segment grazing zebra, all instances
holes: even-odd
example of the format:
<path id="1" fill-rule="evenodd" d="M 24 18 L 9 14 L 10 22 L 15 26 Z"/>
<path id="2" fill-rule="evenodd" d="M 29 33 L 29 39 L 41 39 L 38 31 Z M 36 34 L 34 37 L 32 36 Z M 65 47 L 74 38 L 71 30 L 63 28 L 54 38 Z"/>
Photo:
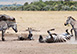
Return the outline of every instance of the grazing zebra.
<path id="1" fill-rule="evenodd" d="M 16 32 L 18 32 L 17 28 L 17 24 L 15 18 L 4 14 L 2 15 L 0 15 L 0 31 L 2 31 L 2 41 L 5 41 L 4 36 L 5 31 L 9 28 L 12 27 L 12 29 Z"/>
<path id="2" fill-rule="evenodd" d="M 69 24 L 72 26 L 72 30 L 70 31 L 74 30 L 75 36 L 75 40 L 77 40 L 77 19 L 76 21 L 73 17 L 69 16 L 67 19 L 65 25 L 64 23 L 65 26 Z"/>
<path id="3" fill-rule="evenodd" d="M 68 34 L 64 35 L 64 34 L 59 35 L 55 33 L 54 34 L 49 31 L 51 30 L 49 30 L 46 32 L 50 35 L 48 36 L 44 39 L 43 39 L 42 35 L 40 35 L 39 40 L 40 43 L 46 43 L 44 42 L 48 43 L 59 42 L 65 42 L 70 38 L 71 38 L 72 35 L 69 34 L 67 29 L 66 32 Z"/>

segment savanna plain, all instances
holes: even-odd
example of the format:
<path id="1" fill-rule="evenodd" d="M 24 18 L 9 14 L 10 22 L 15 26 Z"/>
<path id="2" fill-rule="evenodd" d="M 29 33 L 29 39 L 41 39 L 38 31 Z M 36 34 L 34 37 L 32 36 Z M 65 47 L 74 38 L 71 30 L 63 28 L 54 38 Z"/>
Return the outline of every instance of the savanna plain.
<path id="1" fill-rule="evenodd" d="M 39 37 L 39 35 L 43 35 L 44 39 L 48 34 L 47 35 L 47 30 L 54 28 L 56 30 L 51 32 L 54 32 L 58 34 L 61 34 L 65 32 L 66 28 L 67 30 L 68 28 L 70 33 L 71 26 L 70 25 L 66 26 L 64 26 L 64 22 L 65 23 L 68 16 L 72 16 L 73 18 L 77 20 L 77 11 L 0 11 L 0 14 L 4 14 L 15 17 L 17 23 L 18 33 L 15 33 L 11 28 L 6 31 L 5 36 L 5 40 L 7 41 L 1 41 L 1 32 L 0 35 L 0 54 L 77 54 L 77 41 L 74 40 L 74 35 L 71 39 L 71 40 L 68 41 L 63 43 L 39 43 L 38 39 Z M 24 36 L 28 35 L 28 31 L 24 31 L 29 27 L 30 27 L 36 30 L 40 30 L 38 32 L 34 31 L 33 32 L 32 31 L 34 40 L 28 41 L 30 40 L 18 41 L 17 38 L 18 40 L 18 36 Z"/>

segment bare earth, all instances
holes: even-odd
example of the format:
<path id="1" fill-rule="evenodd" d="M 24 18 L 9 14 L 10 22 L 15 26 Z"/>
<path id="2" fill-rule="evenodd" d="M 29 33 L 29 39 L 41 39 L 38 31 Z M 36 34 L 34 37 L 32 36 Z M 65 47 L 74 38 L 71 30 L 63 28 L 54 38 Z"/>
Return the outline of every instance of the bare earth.
<path id="1" fill-rule="evenodd" d="M 6 31 L 5 37 L 6 41 L 3 42 L 3 40 L 2 42 L 0 38 L 0 54 L 77 54 L 77 41 L 74 40 L 74 37 L 71 38 L 71 40 L 64 43 L 39 43 L 38 40 L 40 34 L 45 36 L 42 37 L 46 37 L 46 35 L 48 35 L 46 31 L 49 29 L 53 28 L 57 29 L 54 31 L 52 31 L 57 33 L 60 34 L 65 32 L 65 29 L 69 29 L 69 31 L 71 27 L 70 25 L 66 27 L 64 25 L 65 21 L 69 15 L 70 16 L 71 16 L 77 20 L 77 11 L 0 11 L 0 14 L 5 14 L 15 17 L 18 25 L 18 28 L 19 32 L 17 33 L 14 32 L 11 28 Z M 28 27 L 30 27 L 37 30 L 40 30 L 40 32 L 33 32 L 34 36 L 33 35 L 34 39 L 35 40 L 29 41 L 30 40 L 23 41 L 19 41 L 17 40 L 19 35 L 24 36 L 29 33 L 25 31 Z M 1 39 L 1 34 L 0 37 Z"/>

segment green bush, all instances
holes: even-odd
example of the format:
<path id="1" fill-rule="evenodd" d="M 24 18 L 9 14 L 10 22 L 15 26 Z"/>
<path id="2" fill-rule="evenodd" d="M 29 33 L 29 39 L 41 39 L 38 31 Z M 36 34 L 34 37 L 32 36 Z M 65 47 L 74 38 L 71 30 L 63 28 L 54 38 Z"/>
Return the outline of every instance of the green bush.
<path id="1" fill-rule="evenodd" d="M 56 11 L 54 6 L 53 6 L 49 9 L 52 11 Z"/>
<path id="2" fill-rule="evenodd" d="M 60 11 L 61 10 L 63 5 L 61 4 L 57 4 L 54 6 L 55 10 Z"/>
<path id="3" fill-rule="evenodd" d="M 31 2 L 29 5 L 28 2 L 25 2 L 24 5 L 20 6 L 17 6 L 5 7 L 0 8 L 0 10 L 19 10 L 24 11 L 22 10 L 29 11 L 77 11 L 77 1 L 48 1 L 42 2 L 44 1 L 40 0 L 36 2 Z"/>
<path id="4" fill-rule="evenodd" d="M 26 5 L 28 6 L 24 6 L 24 10 L 29 11 L 36 11 L 41 9 L 37 6 L 35 5 Z"/>
<path id="5" fill-rule="evenodd" d="M 67 11 L 72 9 L 68 6 L 62 6 L 62 10 Z"/>
<path id="6" fill-rule="evenodd" d="M 71 10 L 75 11 L 76 10 L 77 12 L 77 7 L 72 5 L 70 8 L 71 8 Z"/>
<path id="7" fill-rule="evenodd" d="M 43 11 L 47 11 L 51 9 L 51 6 L 49 5 L 45 5 L 47 6 L 43 7 L 42 11 L 43 9 Z"/>

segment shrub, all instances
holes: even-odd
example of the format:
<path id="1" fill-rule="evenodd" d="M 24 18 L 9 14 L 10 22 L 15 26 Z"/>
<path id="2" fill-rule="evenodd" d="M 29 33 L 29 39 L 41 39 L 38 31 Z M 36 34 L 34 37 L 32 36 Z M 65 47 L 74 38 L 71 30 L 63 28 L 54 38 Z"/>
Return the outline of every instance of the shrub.
<path id="1" fill-rule="evenodd" d="M 37 6 L 35 5 L 26 5 L 28 6 L 24 6 L 24 10 L 29 11 L 36 11 L 41 9 Z"/>
<path id="2" fill-rule="evenodd" d="M 50 10 L 51 6 L 49 5 L 45 5 L 47 6 L 43 7 L 44 8 L 41 10 L 46 11 Z"/>
<path id="3" fill-rule="evenodd" d="M 67 11 L 71 9 L 69 6 L 62 6 L 62 10 Z"/>
<path id="4" fill-rule="evenodd" d="M 0 10 L 20 10 L 24 11 L 22 10 L 31 11 L 51 11 L 49 10 L 54 11 L 77 11 L 77 1 L 60 1 L 62 0 L 58 1 L 48 1 L 42 2 L 44 1 L 40 0 L 36 2 L 31 2 L 29 5 L 28 2 L 25 2 L 24 5 L 20 6 L 14 6 L 16 5 L 7 7 L 4 6 L 0 8 Z"/>
<path id="5" fill-rule="evenodd" d="M 70 8 L 71 8 L 71 10 L 75 11 L 76 10 L 77 12 L 77 7 L 72 5 Z"/>

